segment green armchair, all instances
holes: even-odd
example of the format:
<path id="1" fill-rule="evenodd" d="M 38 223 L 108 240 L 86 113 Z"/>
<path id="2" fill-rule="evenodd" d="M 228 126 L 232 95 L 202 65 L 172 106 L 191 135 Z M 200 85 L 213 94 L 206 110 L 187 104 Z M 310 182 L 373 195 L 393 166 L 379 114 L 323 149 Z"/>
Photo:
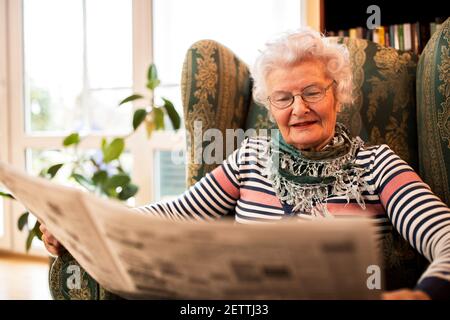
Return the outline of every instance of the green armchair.
<path id="1" fill-rule="evenodd" d="M 414 167 L 421 176 L 446 203 L 450 204 L 449 178 L 450 172 L 450 62 L 449 53 L 450 19 L 446 20 L 440 31 L 435 33 L 419 59 L 414 54 L 380 46 L 367 40 L 340 38 L 332 39 L 346 45 L 350 51 L 354 78 L 354 94 L 356 98 L 354 104 L 344 109 L 339 116 L 339 120 L 347 125 L 353 134 L 360 136 L 370 144 L 386 143 L 400 156 Z M 269 120 L 266 109 L 253 101 L 251 94 L 252 83 L 247 66 L 231 51 L 215 41 L 205 40 L 196 43 L 188 50 L 182 72 L 182 92 L 186 129 L 193 137 L 195 120 L 202 120 L 202 129 L 217 128 L 223 132 L 227 129 L 271 128 L 273 124 Z M 424 258 L 417 254 L 395 231 L 383 238 L 383 251 L 387 289 L 414 286 L 427 263 Z M 119 298 L 100 287 L 87 273 L 83 273 L 82 290 L 70 290 L 67 286 L 67 266 L 77 263 L 68 252 L 55 260 L 49 274 L 51 293 L 55 299 L 108 299 Z M 194 146 L 188 144 L 188 165 L 187 186 L 192 185 L 216 166 L 194 163 Z M 227 150 L 222 150 L 225 158 Z"/>

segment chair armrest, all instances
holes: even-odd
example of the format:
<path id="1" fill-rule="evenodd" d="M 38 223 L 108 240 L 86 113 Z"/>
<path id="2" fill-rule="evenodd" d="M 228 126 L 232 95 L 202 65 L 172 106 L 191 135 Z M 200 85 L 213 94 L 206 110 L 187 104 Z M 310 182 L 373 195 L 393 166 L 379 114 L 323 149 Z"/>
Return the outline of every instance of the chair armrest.
<path id="1" fill-rule="evenodd" d="M 67 250 L 62 255 L 56 258 L 52 264 L 49 271 L 49 286 L 52 297 L 56 300 L 113 300 L 122 299 L 122 298 L 108 291 L 99 285 L 78 263 Z M 80 275 L 79 280 L 81 281 L 77 282 L 76 276 Z"/>

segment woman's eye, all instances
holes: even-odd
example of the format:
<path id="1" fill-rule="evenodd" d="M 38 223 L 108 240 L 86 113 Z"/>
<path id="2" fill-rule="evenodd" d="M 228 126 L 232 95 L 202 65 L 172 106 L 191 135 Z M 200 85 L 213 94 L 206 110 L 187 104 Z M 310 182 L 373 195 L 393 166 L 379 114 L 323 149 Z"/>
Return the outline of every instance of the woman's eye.
<path id="1" fill-rule="evenodd" d="M 314 96 L 320 95 L 322 93 L 319 91 L 307 91 L 309 92 L 304 92 L 304 95 L 307 96 L 311 97 Z"/>
<path id="2" fill-rule="evenodd" d="M 291 95 L 285 94 L 283 95 L 276 95 L 274 96 L 274 100 L 277 101 L 281 102 L 288 101 L 291 99 Z"/>

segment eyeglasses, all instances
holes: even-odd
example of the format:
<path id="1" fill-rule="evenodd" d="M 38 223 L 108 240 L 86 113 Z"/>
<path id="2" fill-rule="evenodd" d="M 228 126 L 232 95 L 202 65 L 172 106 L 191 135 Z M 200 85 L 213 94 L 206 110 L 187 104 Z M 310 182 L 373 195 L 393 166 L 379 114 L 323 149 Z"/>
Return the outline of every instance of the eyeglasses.
<path id="1" fill-rule="evenodd" d="M 301 93 L 294 95 L 292 93 L 283 91 L 276 91 L 272 93 L 272 95 L 267 98 L 271 104 L 275 107 L 279 109 L 283 109 L 287 108 L 293 104 L 296 96 L 300 96 L 305 103 L 315 103 L 321 101 L 325 96 L 327 91 L 332 85 L 336 83 L 334 79 L 331 84 L 326 87 L 316 86 L 318 85 L 312 85 L 305 88 L 303 90 Z"/>

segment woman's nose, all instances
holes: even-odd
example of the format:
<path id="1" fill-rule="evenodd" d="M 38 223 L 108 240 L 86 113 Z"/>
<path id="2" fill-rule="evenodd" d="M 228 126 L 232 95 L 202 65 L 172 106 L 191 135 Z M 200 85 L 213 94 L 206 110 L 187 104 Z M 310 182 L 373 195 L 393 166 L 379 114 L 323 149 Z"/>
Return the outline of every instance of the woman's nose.
<path id="1" fill-rule="evenodd" d="M 292 105 L 292 109 L 293 109 L 292 113 L 298 115 L 302 115 L 308 113 L 310 110 L 309 105 L 304 101 L 300 95 L 296 95 L 295 97 L 294 95 L 294 101 Z"/>

